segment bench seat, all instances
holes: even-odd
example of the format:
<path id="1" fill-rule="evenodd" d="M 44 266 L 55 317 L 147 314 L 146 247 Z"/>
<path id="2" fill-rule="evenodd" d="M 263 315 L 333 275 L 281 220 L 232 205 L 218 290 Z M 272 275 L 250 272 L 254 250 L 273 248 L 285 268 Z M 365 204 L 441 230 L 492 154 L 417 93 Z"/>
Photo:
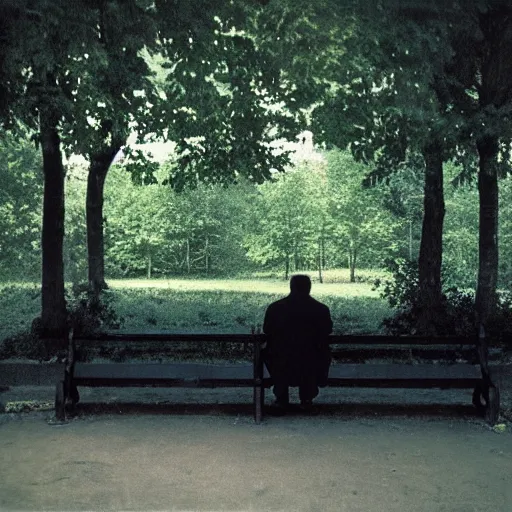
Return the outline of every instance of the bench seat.
<path id="1" fill-rule="evenodd" d="M 442 389 L 451 388 L 473 388 L 480 383 L 482 379 L 479 365 L 463 364 L 367 364 L 335 364 L 331 366 L 329 373 L 328 386 L 336 387 L 345 386 L 370 387 L 381 387 L 438 388 Z"/>
<path id="2" fill-rule="evenodd" d="M 146 381 L 153 381 L 173 379 L 177 381 L 223 381 L 227 382 L 246 379 L 253 386 L 253 365 L 249 363 L 245 364 L 224 364 L 220 365 L 203 363 L 75 363 L 74 378 L 77 385 L 92 386 L 96 380 L 105 381 L 109 380 L 116 381 L 127 379 Z M 366 379 L 373 382 L 377 387 L 381 380 L 390 380 L 417 379 L 424 380 L 455 379 L 473 382 L 481 380 L 481 373 L 479 365 L 461 364 L 412 364 L 408 365 L 400 364 L 334 364 L 330 366 L 329 379 L 335 385 L 344 380 L 359 379 Z M 264 379 L 270 378 L 265 367 Z"/>
<path id="3" fill-rule="evenodd" d="M 219 365 L 203 363 L 124 363 L 120 364 L 112 363 L 75 363 L 73 380 L 77 386 L 100 387 L 114 386 L 137 387 L 143 386 L 166 387 L 170 386 L 193 387 L 250 387 L 254 386 L 253 364 L 227 364 Z"/>

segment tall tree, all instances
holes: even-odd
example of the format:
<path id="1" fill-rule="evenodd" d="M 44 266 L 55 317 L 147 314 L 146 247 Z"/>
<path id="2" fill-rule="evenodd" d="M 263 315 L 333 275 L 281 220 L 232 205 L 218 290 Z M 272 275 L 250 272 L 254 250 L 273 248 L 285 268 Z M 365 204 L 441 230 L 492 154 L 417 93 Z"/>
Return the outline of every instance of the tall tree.
<path id="1" fill-rule="evenodd" d="M 141 139 L 147 133 L 176 140 L 180 157 L 169 178 L 170 183 L 178 189 L 204 181 L 228 183 L 243 177 L 259 181 L 267 177 L 270 167 L 282 168 L 286 160 L 285 155 L 275 155 L 267 143 L 295 124 L 289 110 L 276 110 L 273 106 L 289 95 L 289 90 L 283 91 L 283 82 L 278 65 L 278 56 L 272 55 L 255 41 L 258 35 L 253 26 L 261 12 L 257 3 L 241 0 L 235 2 L 214 4 L 204 1 L 173 3 L 165 2 L 147 3 L 145 9 L 137 2 L 130 2 L 128 6 L 106 0 L 98 4 L 98 21 L 101 59 L 89 58 L 87 62 L 92 64 L 89 85 L 82 83 L 80 89 L 86 91 L 85 97 L 80 93 L 74 97 L 95 120 L 93 129 L 86 127 L 92 136 L 73 128 L 73 135 L 79 137 L 78 147 L 88 144 L 87 153 L 91 162 L 87 201 L 89 264 L 89 279 L 92 289 L 98 292 L 105 285 L 102 219 L 103 189 L 106 174 L 114 156 L 125 140 L 129 125 L 135 127 Z M 147 160 L 132 168 L 137 175 L 143 165 L 146 182 L 153 181 Z M 148 79 L 148 62 L 157 75 L 156 79 Z"/>
<path id="2" fill-rule="evenodd" d="M 158 100 L 157 92 L 150 79 L 151 72 L 147 63 L 148 49 L 156 46 L 157 32 L 154 14 L 149 3 L 140 1 L 120 2 L 116 0 L 102 0 L 96 4 L 94 12 L 97 26 L 96 46 L 88 49 L 87 57 L 83 56 L 75 65 L 73 70 L 78 78 L 75 89 L 71 91 L 75 111 L 74 122 L 64 128 L 66 148 L 70 151 L 77 152 L 87 157 L 89 165 L 86 200 L 86 214 L 88 261 L 88 280 L 90 288 L 97 296 L 106 285 L 104 275 L 104 249 L 103 208 L 105 179 L 115 157 L 126 143 L 131 130 L 137 129 L 140 138 L 148 133 L 151 114 L 150 106 Z"/>
<path id="3" fill-rule="evenodd" d="M 450 107 L 455 113 L 478 154 L 478 186 L 480 202 L 479 211 L 479 267 L 477 283 L 476 306 L 478 321 L 484 325 L 495 310 L 498 272 L 498 178 L 504 166 L 500 161 L 505 162 L 509 153 L 508 149 L 512 135 L 509 120 L 512 103 L 512 6 L 504 0 L 489 0 L 481 2 L 455 2 L 451 8 L 449 41 L 453 50 L 453 57 L 444 69 L 446 78 L 441 93 L 449 98 Z"/>
<path id="4" fill-rule="evenodd" d="M 385 177 L 405 159 L 407 154 L 417 152 L 423 155 L 425 176 L 423 229 L 419 256 L 420 280 L 418 300 L 421 305 L 419 322 L 424 330 L 435 330 L 435 318 L 441 308 L 442 229 L 444 214 L 443 185 L 443 163 L 447 158 L 450 145 L 449 120 L 443 105 L 435 91 L 438 75 L 449 58 L 449 51 L 443 47 L 446 40 L 444 21 L 433 16 L 416 18 L 417 14 L 399 5 L 391 4 L 386 10 L 366 8 L 357 10 L 351 34 L 344 39 L 346 50 L 339 58 L 339 76 L 326 103 L 315 112 L 319 128 L 323 126 L 324 139 L 343 148 L 349 146 L 356 158 L 373 163 L 375 169 L 366 179 L 368 184 Z"/>
<path id="5" fill-rule="evenodd" d="M 363 187 L 364 165 L 355 161 L 349 152 L 332 151 L 328 156 L 327 174 L 328 180 L 328 189 L 333 237 L 333 242 L 339 253 L 347 255 L 348 265 L 350 272 L 350 281 L 354 283 L 356 279 L 355 272 L 359 262 L 366 255 L 373 250 L 378 250 L 383 260 L 393 255 L 394 249 L 393 237 L 395 230 L 395 226 L 389 214 L 383 207 L 379 189 Z"/>
<path id="6" fill-rule="evenodd" d="M 39 0 L 35 2 L 22 1 L 16 3 L 7 20 L 2 47 L 9 100 L 8 113 L 10 118 L 20 120 L 39 133 L 37 139 L 42 149 L 44 186 L 42 241 L 42 297 L 41 328 L 46 334 L 60 336 L 66 330 L 67 316 L 64 294 L 63 245 L 64 229 L 64 170 L 62 159 L 60 127 L 62 120 L 72 118 L 72 105 L 65 92 L 75 77 L 69 75 L 69 68 L 74 60 L 84 56 L 85 50 L 94 44 L 95 25 L 91 24 L 90 9 L 77 0 L 71 9 L 68 3 Z"/>

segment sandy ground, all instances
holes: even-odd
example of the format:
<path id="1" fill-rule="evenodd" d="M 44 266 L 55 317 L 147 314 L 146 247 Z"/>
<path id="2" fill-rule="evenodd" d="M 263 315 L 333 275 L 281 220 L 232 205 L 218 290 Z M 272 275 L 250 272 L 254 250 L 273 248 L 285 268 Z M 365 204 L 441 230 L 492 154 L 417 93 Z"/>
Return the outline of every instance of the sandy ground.
<path id="1" fill-rule="evenodd" d="M 0 510 L 274 510 L 299 511 L 510 512 L 512 508 L 512 436 L 509 424 L 505 433 L 496 433 L 474 414 L 468 391 L 354 390 L 323 390 L 318 400 L 319 415 L 309 416 L 297 410 L 284 417 L 269 413 L 260 426 L 252 421 L 251 390 L 165 389 L 113 389 L 82 389 L 82 402 L 75 417 L 63 425 L 51 425 L 52 411 L 0 415 Z M 54 400 L 52 387 L 17 387 L 0 394 L 0 400 Z"/>

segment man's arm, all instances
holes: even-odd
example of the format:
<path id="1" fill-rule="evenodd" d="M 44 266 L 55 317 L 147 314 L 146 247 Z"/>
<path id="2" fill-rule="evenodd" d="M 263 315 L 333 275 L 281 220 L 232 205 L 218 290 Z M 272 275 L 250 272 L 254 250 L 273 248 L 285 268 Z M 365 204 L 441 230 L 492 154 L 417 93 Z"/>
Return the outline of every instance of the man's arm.
<path id="1" fill-rule="evenodd" d="M 325 305 L 323 305 L 323 312 L 321 325 L 322 327 L 322 332 L 326 334 L 327 335 L 331 334 L 333 330 L 333 324 L 329 308 Z"/>
<path id="2" fill-rule="evenodd" d="M 275 325 L 274 318 L 275 316 L 273 312 L 274 308 L 272 304 L 268 306 L 268 307 L 265 314 L 263 326 L 263 332 L 266 334 L 272 334 L 275 330 Z"/>

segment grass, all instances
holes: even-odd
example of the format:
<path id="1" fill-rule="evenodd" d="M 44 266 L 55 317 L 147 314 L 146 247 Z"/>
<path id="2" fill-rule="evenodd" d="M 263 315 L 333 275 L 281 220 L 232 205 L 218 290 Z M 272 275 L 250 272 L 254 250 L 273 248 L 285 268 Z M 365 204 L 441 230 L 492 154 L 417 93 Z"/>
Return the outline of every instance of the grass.
<path id="1" fill-rule="evenodd" d="M 25 332 L 30 330 L 32 320 L 40 315 L 41 303 L 40 286 L 33 283 L 15 283 L 12 282 L 0 284 L 0 341 L 21 332 Z"/>
<path id="2" fill-rule="evenodd" d="M 269 303 L 286 295 L 290 289 L 288 283 L 282 279 L 256 278 L 248 279 L 153 279 L 108 280 L 112 304 L 122 323 L 121 328 L 128 331 L 215 332 L 248 333 L 254 327 L 262 325 L 266 308 Z M 330 307 L 336 333 L 346 334 L 381 333 L 381 321 L 391 313 L 386 301 L 380 298 L 368 282 L 348 283 L 348 273 L 341 271 L 326 272 L 324 284 L 313 282 L 312 295 Z M 40 312 L 40 288 L 39 284 L 15 283 L 0 284 L 0 340 L 30 329 L 31 322 Z"/>

